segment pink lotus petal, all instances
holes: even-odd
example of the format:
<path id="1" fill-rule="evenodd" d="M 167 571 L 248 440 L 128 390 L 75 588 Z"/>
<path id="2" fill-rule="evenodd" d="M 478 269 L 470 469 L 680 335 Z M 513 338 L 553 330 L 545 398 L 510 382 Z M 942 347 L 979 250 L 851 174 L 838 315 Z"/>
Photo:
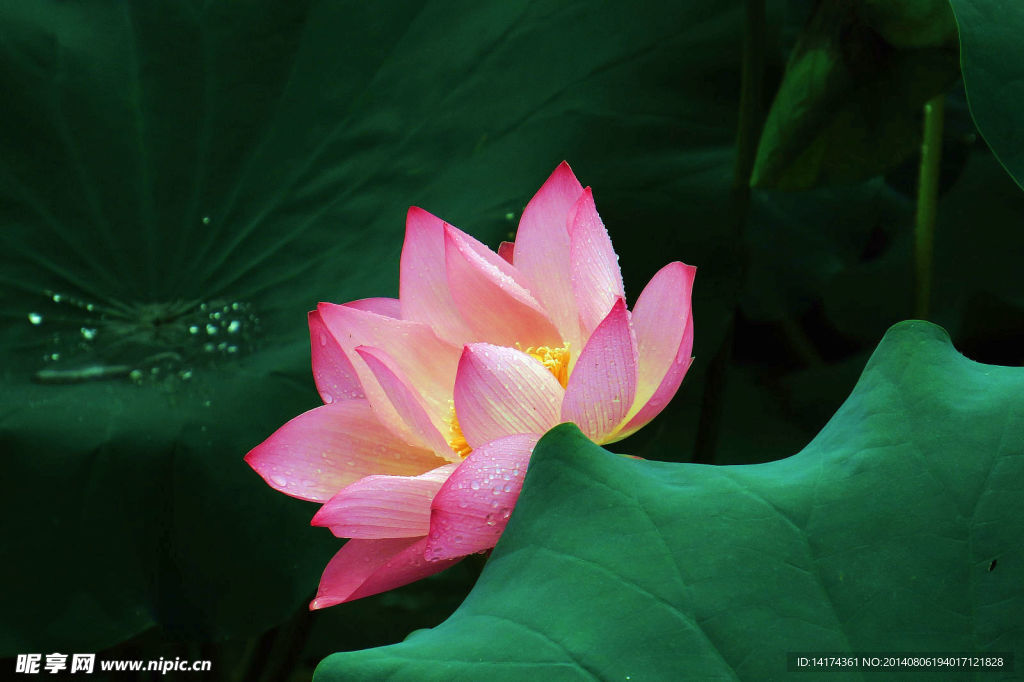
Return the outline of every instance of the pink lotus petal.
<path id="1" fill-rule="evenodd" d="M 417 475 L 436 468 L 446 463 L 427 449 L 413 447 L 398 439 L 380 422 L 365 399 L 352 399 L 316 408 L 293 418 L 247 454 L 245 460 L 274 489 L 300 499 L 325 502 L 346 486 L 372 474 Z"/>
<path id="2" fill-rule="evenodd" d="M 517 281 L 513 267 L 467 235 L 447 226 L 445 230 L 446 261 L 449 286 L 456 306 L 473 331 L 475 339 L 500 345 L 513 346 L 518 343 L 524 347 L 537 346 L 560 347 L 563 343 L 560 334 L 528 290 Z"/>
<path id="3" fill-rule="evenodd" d="M 439 429 L 447 427 L 446 419 L 450 410 L 446 404 L 442 412 L 430 413 L 428 407 L 416 389 L 405 377 L 402 371 L 388 354 L 379 349 L 367 346 L 359 346 L 355 350 L 368 366 L 401 418 L 438 456 L 453 461 L 461 461 L 461 457 L 455 453 Z"/>
<path id="4" fill-rule="evenodd" d="M 640 295 L 633 309 L 631 319 L 637 342 L 637 349 L 639 361 L 637 393 L 632 410 L 637 412 L 653 395 L 676 360 L 686 328 L 691 324 L 691 296 L 696 268 L 679 262 L 673 262 L 660 269 L 651 280 Z M 685 357 L 689 357 L 690 349 L 686 349 Z"/>
<path id="5" fill-rule="evenodd" d="M 426 555 L 433 559 L 448 559 L 486 550 L 494 546 L 505 527 L 519 495 L 532 450 L 539 438 L 539 434 L 516 434 L 492 441 L 473 451 L 469 456 L 447 480 L 433 499 Z"/>
<path id="6" fill-rule="evenodd" d="M 648 423 L 662 411 L 674 396 L 693 360 L 691 356 L 693 341 L 693 325 L 691 316 L 688 321 L 676 355 L 670 367 L 652 396 L 638 409 L 634 406 L 635 414 L 615 433 L 605 442 L 613 442 L 625 438 L 638 430 Z"/>
<path id="7" fill-rule="evenodd" d="M 569 221 L 571 270 L 572 274 L 572 290 L 576 299 L 585 339 L 595 329 L 618 298 L 625 298 L 623 285 L 617 257 L 612 246 L 610 238 L 597 212 L 590 187 L 584 190 L 571 211 Z"/>
<path id="8" fill-rule="evenodd" d="M 365 539 L 421 537 L 427 534 L 430 524 L 431 502 L 443 484 L 460 464 L 448 464 L 415 477 L 374 475 L 362 479 L 346 487 L 324 504 L 311 521 L 313 526 L 328 526 L 336 536 Z"/>
<path id="9" fill-rule="evenodd" d="M 445 340 L 459 347 L 472 340 L 471 332 L 459 313 L 448 287 L 445 257 L 444 221 L 417 207 L 411 207 L 407 214 L 405 239 L 402 251 L 400 269 L 400 299 L 402 318 L 424 323 L 430 326 Z"/>
<path id="10" fill-rule="evenodd" d="M 518 433 L 543 433 L 559 423 L 559 411 L 565 391 L 548 369 L 536 359 L 516 349 L 479 343 L 466 346 L 460 361 L 454 391 L 455 411 L 462 431 L 469 445 L 474 448 L 501 437 Z"/>
<path id="11" fill-rule="evenodd" d="M 576 301 L 573 295 L 570 261 L 569 215 L 584 190 L 568 165 L 563 161 L 555 170 L 525 208 L 519 223 L 515 243 L 514 259 L 509 259 L 526 278 L 529 288 L 546 310 L 566 341 L 570 343 L 574 354 L 579 354 L 582 338 Z"/>
<path id="12" fill-rule="evenodd" d="M 593 442 L 602 443 L 620 425 L 634 402 L 637 378 L 637 357 L 636 342 L 631 326 L 625 300 L 619 297 L 604 319 L 592 333 L 569 378 L 561 413 L 562 420 L 574 422 Z"/>
<path id="13" fill-rule="evenodd" d="M 426 537 L 368 540 L 354 539 L 347 542 L 331 560 L 323 573 L 316 598 L 310 604 L 310 610 L 323 608 L 384 592 L 411 583 L 439 572 L 457 563 L 458 559 L 433 561 L 427 561 L 424 557 Z"/>
<path id="14" fill-rule="evenodd" d="M 366 311 L 397 319 L 401 319 L 401 314 L 400 301 L 394 298 L 380 297 L 367 298 L 349 302 L 343 305 L 348 307 Z"/>
<path id="15" fill-rule="evenodd" d="M 502 241 L 499 245 L 497 252 L 498 256 L 506 260 L 509 264 L 513 264 L 514 248 L 514 242 Z"/>
<path id="16" fill-rule="evenodd" d="M 439 339 L 429 327 L 421 323 L 395 319 L 339 305 L 320 303 L 318 310 L 325 324 L 351 358 L 356 359 L 355 348 L 362 345 L 379 348 L 392 358 L 409 383 L 415 386 L 431 413 L 439 413 L 448 409 L 454 385 L 454 379 L 461 350 Z M 354 364 L 367 397 L 386 424 L 404 435 L 412 433 L 400 419 L 370 370 L 362 361 Z"/>
<path id="17" fill-rule="evenodd" d="M 317 311 L 310 311 L 308 315 L 311 345 L 312 366 L 315 383 L 323 401 L 327 404 L 340 400 L 364 397 L 364 392 L 356 371 L 334 337 L 326 327 Z"/>

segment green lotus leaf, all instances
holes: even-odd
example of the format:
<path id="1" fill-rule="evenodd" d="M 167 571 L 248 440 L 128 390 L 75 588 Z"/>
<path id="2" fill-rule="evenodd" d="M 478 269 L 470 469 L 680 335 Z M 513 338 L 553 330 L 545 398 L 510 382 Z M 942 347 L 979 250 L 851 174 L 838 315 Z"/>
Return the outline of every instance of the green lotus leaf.
<path id="1" fill-rule="evenodd" d="M 1024 6 L 1011 0 L 950 0 L 959 30 L 962 72 L 972 115 L 979 130 L 1005 168 L 1020 186 L 1024 187 L 1024 63 L 1021 58 L 1020 37 L 1024 32 Z"/>
<path id="2" fill-rule="evenodd" d="M 632 460 L 600 449 L 569 424 L 556 427 L 537 445 L 514 516 L 473 591 L 454 615 L 436 628 L 414 632 L 401 644 L 328 656 L 317 669 L 316 680 L 381 679 L 437 680 L 446 679 L 780 679 L 788 672 L 787 652 L 950 652 L 1003 653 L 1024 650 L 1024 584 L 1022 580 L 1024 519 L 1024 369 L 977 364 L 956 352 L 942 328 L 923 322 L 904 322 L 892 328 L 874 353 L 850 397 L 816 438 L 800 453 L 772 463 L 720 467 Z M 863 679 L 871 673 L 829 672 L 829 679 Z"/>
<path id="3" fill-rule="evenodd" d="M 882 9 L 871 3 L 862 7 L 855 3 L 819 3 L 799 37 L 764 125 L 750 184 L 757 187 L 790 190 L 862 181 L 886 172 L 913 154 L 920 144 L 922 105 L 929 99 L 951 87 L 959 75 L 955 48 L 943 40 L 925 40 L 926 46 L 902 47 L 888 43 L 869 21 L 899 27 L 905 19 L 888 4 Z M 912 29 L 892 28 L 896 32 Z"/>

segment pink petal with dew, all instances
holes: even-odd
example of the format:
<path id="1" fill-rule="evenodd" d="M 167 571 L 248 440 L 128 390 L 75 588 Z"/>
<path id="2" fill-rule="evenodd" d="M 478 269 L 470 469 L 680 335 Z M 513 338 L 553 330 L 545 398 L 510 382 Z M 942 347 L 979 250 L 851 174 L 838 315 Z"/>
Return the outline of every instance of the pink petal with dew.
<path id="1" fill-rule="evenodd" d="M 448 416 L 449 408 L 445 406 L 444 412 L 431 414 L 427 406 L 418 392 L 405 377 L 392 358 L 379 349 L 366 346 L 358 346 L 356 351 L 372 372 L 402 419 L 438 456 L 451 461 L 461 461 L 461 457 L 455 453 L 439 429 L 448 427 L 444 419 Z"/>
<path id="2" fill-rule="evenodd" d="M 691 322 L 691 296 L 696 268 L 679 262 L 673 262 L 659 270 L 644 289 L 637 301 L 632 312 L 631 321 L 637 339 L 638 365 L 638 385 L 632 413 L 638 412 L 654 394 L 675 362 L 687 327 Z M 691 349 L 686 349 L 687 358 Z"/>
<path id="3" fill-rule="evenodd" d="M 532 450 L 539 438 L 539 434 L 515 434 L 490 442 L 473 451 L 444 484 L 433 499 L 426 555 L 434 559 L 449 559 L 487 550 L 494 546 L 505 527 L 519 495 Z"/>
<path id="4" fill-rule="evenodd" d="M 382 297 L 374 297 L 349 302 L 343 305 L 348 307 L 373 313 L 397 319 L 401 319 L 400 301 L 398 299 Z"/>
<path id="5" fill-rule="evenodd" d="M 470 329 L 459 313 L 448 286 L 445 251 L 444 221 L 417 207 L 411 207 L 407 214 L 405 239 L 401 256 L 400 273 L 400 298 L 402 318 L 427 324 L 443 339 L 459 347 L 473 339 Z"/>
<path id="6" fill-rule="evenodd" d="M 514 259 L 509 259 L 525 277 L 529 288 L 548 313 L 566 341 L 570 343 L 574 353 L 578 353 L 581 347 L 581 334 L 578 311 L 571 279 L 570 241 L 568 219 L 573 208 L 583 192 L 583 188 L 567 163 L 563 160 L 526 206 L 520 220 L 516 235 Z"/>
<path id="7" fill-rule="evenodd" d="M 378 419 L 365 399 L 352 399 L 316 408 L 293 418 L 247 454 L 245 460 L 274 489 L 300 499 L 325 502 L 346 486 L 372 474 L 417 475 L 436 468 L 446 463 L 429 450 L 411 446 L 396 438 Z"/>
<path id="8" fill-rule="evenodd" d="M 421 323 L 395 319 L 340 305 L 321 303 L 318 308 L 323 321 L 342 347 L 351 358 L 356 358 L 355 347 L 364 345 L 380 349 L 392 358 L 409 383 L 415 386 L 431 413 L 439 413 L 448 409 L 454 385 L 454 379 L 461 350 L 439 339 L 429 327 Z M 413 432 L 398 415 L 370 370 L 363 362 L 354 362 L 355 367 L 367 397 L 386 425 L 404 436 L 411 436 Z"/>
<path id="9" fill-rule="evenodd" d="M 369 476 L 347 486 L 322 506 L 312 520 L 312 525 L 329 527 L 337 537 L 368 539 L 419 537 L 426 535 L 430 527 L 431 502 L 445 481 L 460 464 L 451 463 L 414 477 L 375 475 Z"/>
<path id="10" fill-rule="evenodd" d="M 585 339 L 597 327 L 617 299 L 625 297 L 622 279 L 617 257 L 606 229 L 597 212 L 590 187 L 584 190 L 570 213 L 569 222 L 571 271 L 572 275 L 572 291 L 575 297 Z"/>
<path id="11" fill-rule="evenodd" d="M 364 392 L 357 373 L 352 364 L 333 336 L 324 324 L 318 312 L 312 310 L 308 315 L 311 345 L 312 367 L 315 383 L 324 403 L 329 404 L 336 401 L 364 397 Z"/>
<path id="12" fill-rule="evenodd" d="M 676 393 L 693 360 L 691 356 L 693 341 L 693 329 L 692 318 L 689 318 L 676 355 L 672 363 L 655 392 L 623 426 L 605 442 L 613 442 L 624 438 L 634 433 L 648 423 L 662 411 Z"/>
<path id="13" fill-rule="evenodd" d="M 513 264 L 514 248 L 514 242 L 502 241 L 499 245 L 497 252 L 498 256 L 507 261 L 509 264 Z"/>
<path id="14" fill-rule="evenodd" d="M 445 229 L 448 282 L 455 302 L 464 320 L 471 326 L 475 340 L 509 346 L 519 343 L 524 346 L 561 346 L 561 335 L 528 290 L 518 281 L 512 266 L 468 236 L 449 226 Z"/>
<path id="15" fill-rule="evenodd" d="M 310 610 L 323 608 L 377 594 L 411 583 L 439 572 L 457 563 L 458 559 L 434 561 L 427 561 L 424 557 L 426 537 L 370 540 L 350 539 L 329 562 L 322 576 L 316 598 L 310 604 Z"/>
<path id="16" fill-rule="evenodd" d="M 475 448 L 498 438 L 518 433 L 543 433 L 559 423 L 559 413 L 565 391 L 547 368 L 533 357 L 513 348 L 477 343 L 466 346 L 459 364 L 454 393 L 455 412 L 463 434 L 471 447 Z"/>
<path id="17" fill-rule="evenodd" d="M 637 353 L 635 340 L 624 298 L 618 298 L 610 311 L 590 336 L 569 378 L 561 413 L 561 420 L 574 422 L 593 442 L 602 443 L 618 427 L 627 414 L 634 401 L 637 379 Z"/>

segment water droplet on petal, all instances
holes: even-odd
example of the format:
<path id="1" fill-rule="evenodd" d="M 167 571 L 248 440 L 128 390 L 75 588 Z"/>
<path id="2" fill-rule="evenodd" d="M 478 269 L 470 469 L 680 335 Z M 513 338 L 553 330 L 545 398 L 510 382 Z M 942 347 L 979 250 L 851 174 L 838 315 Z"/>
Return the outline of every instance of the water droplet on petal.
<path id="1" fill-rule="evenodd" d="M 474 490 L 479 490 L 480 486 L 480 484 L 478 480 L 473 480 L 470 484 L 471 489 Z"/>
<path id="2" fill-rule="evenodd" d="M 325 333 L 321 332 L 319 335 L 319 338 L 321 346 L 326 346 L 327 342 L 327 338 Z"/>
<path id="3" fill-rule="evenodd" d="M 486 523 L 488 526 L 492 526 L 496 525 L 496 520 L 494 514 L 490 513 L 489 512 L 486 516 Z"/>
<path id="4" fill-rule="evenodd" d="M 334 402 L 334 400 L 333 396 L 327 393 L 323 393 L 322 396 L 323 399 L 325 404 L 330 404 Z"/>
<path id="5" fill-rule="evenodd" d="M 288 481 L 285 477 L 277 475 L 271 475 L 271 481 L 276 485 L 282 487 L 288 487 Z"/>

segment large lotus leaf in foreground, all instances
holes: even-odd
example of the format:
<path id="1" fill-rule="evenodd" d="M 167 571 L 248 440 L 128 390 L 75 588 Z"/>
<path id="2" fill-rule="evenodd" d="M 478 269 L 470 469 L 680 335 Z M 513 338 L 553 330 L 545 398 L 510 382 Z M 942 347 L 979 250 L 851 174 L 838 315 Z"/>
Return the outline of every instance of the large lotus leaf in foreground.
<path id="1" fill-rule="evenodd" d="M 906 322 L 891 329 L 871 359 L 852 395 L 818 436 L 800 454 L 768 464 L 718 467 L 633 460 L 604 451 L 567 424 L 553 429 L 537 446 L 516 511 L 475 589 L 452 617 L 435 629 L 416 632 L 399 645 L 329 656 L 318 668 L 316 679 L 564 679 L 778 679 L 787 672 L 787 651 L 1024 651 L 1024 548 L 1024 369 L 977 364 L 956 352 L 942 329 L 924 322 Z M 828 679 L 860 678 L 862 673 L 838 674 Z"/>

